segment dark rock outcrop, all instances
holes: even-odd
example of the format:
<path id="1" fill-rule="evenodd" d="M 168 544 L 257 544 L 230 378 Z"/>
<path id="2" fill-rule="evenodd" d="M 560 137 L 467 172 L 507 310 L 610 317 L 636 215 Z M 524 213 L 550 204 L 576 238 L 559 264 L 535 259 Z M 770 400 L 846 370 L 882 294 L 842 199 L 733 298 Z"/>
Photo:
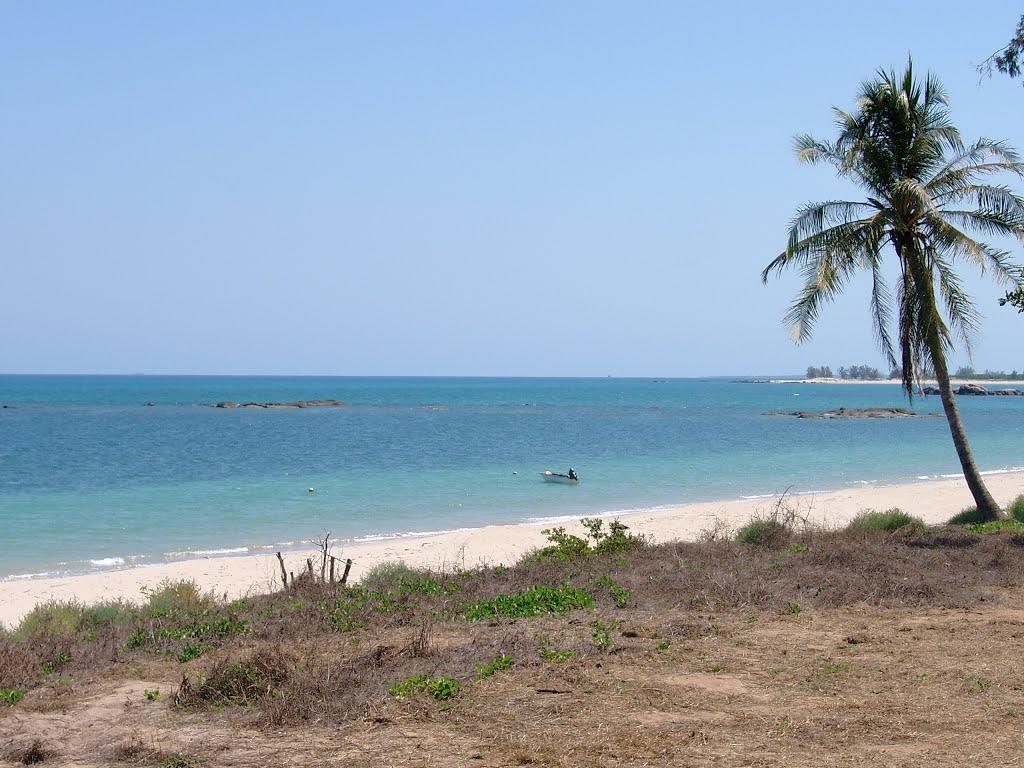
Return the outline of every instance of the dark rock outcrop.
<path id="1" fill-rule="evenodd" d="M 342 401 L 333 399 L 318 399 L 287 402 L 257 402 L 253 401 L 240 403 L 229 401 L 221 401 L 209 407 L 230 409 L 239 408 L 282 409 L 320 408 L 331 407 L 346 407 L 346 403 Z"/>
<path id="2" fill-rule="evenodd" d="M 957 389 L 956 394 L 963 396 L 986 396 L 990 394 L 986 387 L 978 384 L 963 384 Z"/>
<path id="3" fill-rule="evenodd" d="M 966 396 L 1024 396 L 1024 390 L 1013 388 L 1004 388 L 996 390 L 990 390 L 980 384 L 972 383 L 966 383 L 959 386 L 955 391 L 957 395 Z M 939 388 L 935 386 L 929 385 L 922 388 L 922 395 L 937 395 L 941 394 Z"/>
<path id="4" fill-rule="evenodd" d="M 918 418 L 925 416 L 931 417 L 939 415 L 934 413 L 920 414 L 905 408 L 895 407 L 871 407 L 862 409 L 842 407 L 833 411 L 813 412 L 796 411 L 792 412 L 778 411 L 768 413 L 764 415 L 783 415 L 792 416 L 803 419 L 870 419 L 885 418 L 889 419 Z"/>

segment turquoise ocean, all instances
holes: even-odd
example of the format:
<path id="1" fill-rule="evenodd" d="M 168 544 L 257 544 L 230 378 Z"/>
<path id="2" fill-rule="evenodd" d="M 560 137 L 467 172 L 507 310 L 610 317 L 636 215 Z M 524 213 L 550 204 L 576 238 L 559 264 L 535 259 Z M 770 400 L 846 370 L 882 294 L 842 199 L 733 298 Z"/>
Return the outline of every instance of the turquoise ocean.
<path id="1" fill-rule="evenodd" d="M 609 379 L 85 376 L 8 376 L 0 378 L 0 445 L 0 578 L 54 575 L 217 554 L 253 553 L 300 546 L 327 531 L 346 541 L 601 513 L 621 513 L 686 502 L 772 495 L 787 489 L 809 492 L 876 483 L 919 482 L 957 473 L 959 467 L 944 419 L 819 421 L 764 415 L 768 411 L 908 405 L 897 385 L 750 384 L 730 379 Z M 1024 466 L 1024 397 L 960 398 L 978 464 L 987 472 L 1003 472 Z M 290 410 L 215 409 L 202 404 L 220 401 L 285 401 L 327 398 L 346 401 L 345 408 Z M 543 484 L 538 473 L 548 467 L 562 471 L 574 466 L 583 480 L 577 487 Z M 936 397 L 914 400 L 918 412 L 942 411 Z"/>

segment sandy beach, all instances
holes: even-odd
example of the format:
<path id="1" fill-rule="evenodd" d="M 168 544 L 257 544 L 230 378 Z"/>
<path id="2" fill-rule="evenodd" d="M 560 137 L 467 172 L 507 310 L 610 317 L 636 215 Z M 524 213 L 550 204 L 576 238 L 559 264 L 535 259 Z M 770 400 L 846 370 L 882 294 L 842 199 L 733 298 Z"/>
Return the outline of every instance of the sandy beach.
<path id="1" fill-rule="evenodd" d="M 230 598 L 279 589 L 279 565 L 274 554 L 210 558 L 140 566 L 132 568 L 56 578 L 0 581 L 0 623 L 10 628 L 36 605 L 52 600 L 76 600 L 86 603 L 117 599 L 135 601 L 142 599 L 146 591 L 167 580 L 193 580 L 202 588 Z M 334 553 L 353 559 L 352 579 L 356 579 L 379 562 L 399 560 L 416 567 L 444 568 L 507 564 L 544 542 L 542 523 L 481 527 L 421 537 L 410 537 L 341 546 Z M 942 479 L 895 485 L 862 487 L 789 497 L 789 502 L 814 523 L 839 526 L 864 509 L 884 509 L 898 507 L 931 523 L 943 522 L 972 501 L 963 479 Z M 761 510 L 769 510 L 775 502 L 771 497 L 741 500 L 697 503 L 633 514 L 622 518 L 632 529 L 658 542 L 692 539 L 719 521 L 735 526 Z M 997 501 L 1005 504 L 1024 491 L 1024 471 L 991 475 L 986 479 Z M 285 553 L 287 568 L 299 573 L 311 551 Z M 569 529 L 579 528 L 575 521 L 566 524 Z"/>

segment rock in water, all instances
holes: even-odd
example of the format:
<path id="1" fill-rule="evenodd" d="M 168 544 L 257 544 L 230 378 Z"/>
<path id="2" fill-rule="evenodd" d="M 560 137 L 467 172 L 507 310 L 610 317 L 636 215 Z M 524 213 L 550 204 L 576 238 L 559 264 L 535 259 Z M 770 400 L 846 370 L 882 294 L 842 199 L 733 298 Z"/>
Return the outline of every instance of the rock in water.
<path id="1" fill-rule="evenodd" d="M 984 386 L 977 384 L 962 384 L 957 390 L 956 394 L 963 396 L 984 396 L 989 395 L 989 391 Z"/>
<path id="2" fill-rule="evenodd" d="M 343 401 L 332 399 L 319 399 L 315 400 L 309 400 L 286 402 L 260 402 L 252 401 L 239 404 L 231 401 L 221 401 L 210 407 L 223 408 L 247 408 L 280 409 L 320 408 L 329 407 L 344 407 L 348 404 Z"/>
<path id="3" fill-rule="evenodd" d="M 779 411 L 766 414 L 764 415 L 786 415 L 804 419 L 866 419 L 887 418 L 891 419 L 912 418 L 919 418 L 925 415 L 931 417 L 939 415 L 934 413 L 920 414 L 908 409 L 899 407 L 871 407 L 862 409 L 841 407 L 837 410 L 820 412 L 806 412 L 802 411 L 788 412 Z"/>

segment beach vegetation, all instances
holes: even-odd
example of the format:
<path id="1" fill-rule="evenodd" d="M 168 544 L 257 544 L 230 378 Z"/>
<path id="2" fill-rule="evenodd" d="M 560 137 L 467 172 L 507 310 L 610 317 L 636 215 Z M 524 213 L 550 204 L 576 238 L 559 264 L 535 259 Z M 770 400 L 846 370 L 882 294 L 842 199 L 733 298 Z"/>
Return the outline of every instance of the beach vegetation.
<path id="1" fill-rule="evenodd" d="M 48 760 L 51 756 L 51 752 L 45 748 L 42 742 L 38 739 L 33 741 L 24 751 L 19 750 L 12 754 L 8 752 L 9 756 L 13 757 L 15 762 L 25 765 L 29 765 L 42 763 Z"/>
<path id="2" fill-rule="evenodd" d="M 894 507 L 884 511 L 863 510 L 854 517 L 847 526 L 850 531 L 874 531 L 890 533 L 909 527 L 918 531 L 924 531 L 926 527 L 921 519 Z"/>
<path id="3" fill-rule="evenodd" d="M 556 664 L 561 664 L 571 658 L 575 652 L 569 648 L 552 648 L 550 645 L 546 644 L 541 646 L 540 650 L 536 653 L 547 662 L 553 662 Z"/>
<path id="4" fill-rule="evenodd" d="M 158 703 L 171 698 L 173 707 L 212 712 L 241 705 L 246 720 L 276 728 L 323 722 L 355 722 L 368 706 L 382 718 L 394 719 L 395 694 L 422 702 L 437 700 L 458 709 L 470 703 L 449 681 L 489 680 L 487 688 L 530 687 L 558 696 L 597 673 L 602 681 L 657 653 L 662 661 L 691 654 L 707 670 L 743 668 L 728 649 L 759 647 L 765 636 L 803 614 L 865 604 L 896 611 L 935 606 L 976 607 L 978 593 L 1011 584 L 1024 566 L 1024 547 L 1006 545 L 1020 532 L 1005 530 L 981 537 L 963 528 L 938 528 L 907 536 L 877 536 L 805 525 L 790 526 L 787 543 L 776 549 L 739 543 L 732 536 L 697 542 L 672 542 L 632 549 L 623 557 L 550 560 L 509 567 L 497 573 L 487 567 L 453 573 L 423 571 L 390 581 L 385 591 L 398 606 L 394 612 L 377 611 L 378 590 L 310 582 L 290 591 L 214 603 L 211 609 L 154 617 L 146 604 L 121 619 L 81 625 L 70 638 L 0 636 L 0 688 L 32 696 L 33 704 L 90 687 L 113 664 L 161 692 Z M 829 659 L 808 659 L 802 674 L 815 675 Z M 488 698 L 472 697 L 473 714 L 490 711 Z M 358 622 L 358 633 L 339 638 L 335 631 Z M 810 554 L 783 555 L 795 543 Z M 445 594 L 448 584 L 458 584 L 458 591 Z M 507 620 L 529 618 L 510 627 Z M 796 519 L 782 511 L 779 520 Z"/>
<path id="5" fill-rule="evenodd" d="M 388 690 L 391 696 L 397 699 L 407 699 L 417 694 L 424 693 L 439 701 L 445 701 L 454 698 L 460 690 L 460 683 L 456 678 L 448 677 L 430 678 L 424 675 L 416 675 L 391 685 Z"/>
<path id="6" fill-rule="evenodd" d="M 10 707 L 14 706 L 20 702 L 24 697 L 25 693 L 24 689 L 15 688 L 0 688 L 0 704 Z"/>
<path id="7" fill-rule="evenodd" d="M 468 605 L 463 612 L 463 618 L 472 621 L 523 618 L 528 618 L 546 615 L 558 615 L 579 609 L 594 608 L 594 597 L 584 589 L 568 586 L 555 587 L 545 586 L 534 586 L 512 594 L 504 594 Z"/>
<path id="8" fill-rule="evenodd" d="M 976 506 L 971 506 L 963 509 L 948 520 L 948 524 L 957 526 L 975 524 L 988 522 L 991 519 L 986 515 L 980 512 Z"/>
<path id="9" fill-rule="evenodd" d="M 790 529 L 782 521 L 771 518 L 758 518 L 750 521 L 739 528 L 735 536 L 736 541 L 742 544 L 754 546 L 774 548 L 782 546 L 789 540 L 791 533 Z"/>
<path id="10" fill-rule="evenodd" d="M 392 561 L 384 561 L 373 566 L 361 579 L 360 585 L 368 591 L 392 589 L 405 579 L 416 579 L 421 573 L 410 567 L 403 560 L 394 560 Z"/>
<path id="11" fill-rule="evenodd" d="M 594 585 L 598 587 L 603 587 L 607 589 L 612 598 L 616 608 L 624 608 L 628 607 L 631 595 L 630 590 L 618 584 L 608 574 L 604 574 L 593 581 Z"/>
<path id="12" fill-rule="evenodd" d="M 480 681 L 493 675 L 497 672 L 506 671 L 510 668 L 513 662 L 513 658 L 510 654 L 502 653 L 485 663 L 478 664 L 475 678 Z"/>
<path id="13" fill-rule="evenodd" d="M 42 663 L 40 668 L 44 675 L 48 675 L 60 670 L 72 661 L 72 656 L 70 652 L 66 650 L 60 650 Z"/>
<path id="14" fill-rule="evenodd" d="M 1008 515 L 1019 522 L 1024 523 L 1024 493 L 1016 497 L 1010 504 L 1007 509 Z"/>
<path id="15" fill-rule="evenodd" d="M 86 607 L 75 601 L 50 601 L 35 607 L 23 618 L 13 633 L 15 637 L 23 639 L 68 639 L 74 637 L 83 624 Z"/>
<path id="16" fill-rule="evenodd" d="M 981 523 L 968 523 L 963 526 L 964 530 L 972 533 L 983 534 L 988 534 L 1004 532 L 1020 532 L 1024 531 L 1024 523 L 1012 517 L 1007 517 L 992 521 Z"/>
<path id="17" fill-rule="evenodd" d="M 153 619 L 186 614 L 196 614 L 216 609 L 218 604 L 216 598 L 211 594 L 202 593 L 195 582 L 190 580 L 166 581 L 153 590 L 142 590 L 147 598 L 147 612 Z"/>
<path id="18" fill-rule="evenodd" d="M 1014 289 L 1024 283 L 1024 274 L 1008 253 L 975 238 L 976 234 L 1024 238 L 1024 199 L 996 178 L 1000 174 L 1024 176 L 1024 164 L 1007 143 L 983 139 L 967 144 L 950 117 L 947 97 L 939 80 L 930 73 L 921 81 L 909 60 L 903 72 L 882 71 L 862 85 L 854 111 L 835 109 L 838 136 L 829 142 L 805 135 L 796 138 L 797 159 L 802 163 L 832 165 L 838 176 L 859 186 L 865 194 L 861 199 L 812 203 L 802 206 L 791 223 L 786 247 L 762 272 L 762 280 L 793 267 L 801 272 L 805 281 L 784 319 L 797 343 L 810 339 L 823 306 L 837 296 L 857 272 L 866 271 L 871 283 L 871 315 L 875 334 L 891 367 L 901 366 L 903 387 L 911 399 L 924 367 L 933 367 L 955 448 L 982 522 L 999 518 L 1000 511 L 977 468 L 950 382 L 947 355 L 958 344 L 969 350 L 980 317 L 955 268 L 956 261 L 968 263 Z M 890 253 L 896 257 L 900 276 L 893 292 L 885 279 L 883 267 Z"/>
<path id="19" fill-rule="evenodd" d="M 628 527 L 616 518 L 606 525 L 602 518 L 584 518 L 579 521 L 586 532 L 585 537 L 568 533 L 564 527 L 557 527 L 541 531 L 549 541 L 548 545 L 528 553 L 522 558 L 522 562 L 537 562 L 546 560 L 567 561 L 594 555 L 605 555 L 621 553 L 643 546 L 648 543 L 645 537 L 630 533 Z"/>
<path id="20" fill-rule="evenodd" d="M 202 675 L 195 679 L 185 676 L 174 696 L 173 703 L 176 708 L 219 707 L 229 705 L 251 705 L 268 696 L 280 696 L 280 686 L 288 677 L 293 664 L 278 647 L 272 646 L 258 650 L 245 659 L 232 661 L 226 658 L 218 660 Z"/>
<path id="21" fill-rule="evenodd" d="M 201 763 L 197 757 L 183 752 L 170 752 L 153 747 L 137 738 L 133 739 L 119 746 L 114 753 L 120 762 L 136 765 L 154 766 L 156 768 L 198 768 Z"/>
<path id="22" fill-rule="evenodd" d="M 611 648 L 612 644 L 611 633 L 615 627 L 600 620 L 595 620 L 589 624 L 592 630 L 591 638 L 594 644 L 601 650 L 607 650 Z"/>
<path id="23" fill-rule="evenodd" d="M 210 646 L 200 643 L 189 643 L 182 647 L 177 656 L 179 663 L 186 663 L 200 657 L 210 650 Z"/>

